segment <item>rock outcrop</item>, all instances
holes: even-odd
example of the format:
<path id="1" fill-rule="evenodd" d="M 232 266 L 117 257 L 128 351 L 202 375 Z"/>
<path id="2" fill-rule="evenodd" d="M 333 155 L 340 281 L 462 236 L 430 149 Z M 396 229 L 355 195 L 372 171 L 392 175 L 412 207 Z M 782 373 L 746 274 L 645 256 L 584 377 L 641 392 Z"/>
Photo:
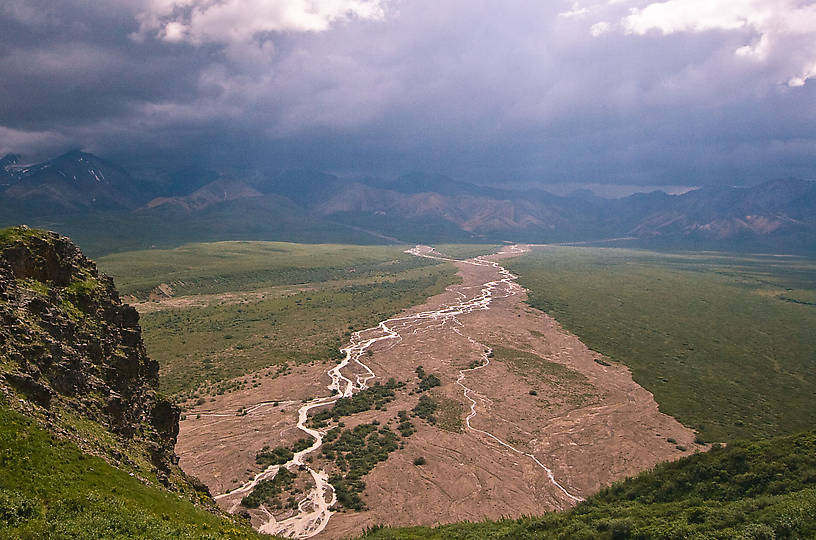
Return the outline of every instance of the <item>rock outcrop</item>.
<path id="1" fill-rule="evenodd" d="M 10 404 L 40 419 L 54 432 L 73 439 L 83 448 L 131 470 L 147 479 L 152 478 L 171 488 L 189 487 L 189 481 L 178 468 L 174 448 L 178 431 L 179 409 L 158 393 L 158 364 L 147 356 L 142 340 L 138 314 L 134 308 L 122 303 L 111 278 L 99 273 L 96 267 L 69 239 L 50 232 L 33 230 L 23 226 L 0 231 L 0 389 Z"/>

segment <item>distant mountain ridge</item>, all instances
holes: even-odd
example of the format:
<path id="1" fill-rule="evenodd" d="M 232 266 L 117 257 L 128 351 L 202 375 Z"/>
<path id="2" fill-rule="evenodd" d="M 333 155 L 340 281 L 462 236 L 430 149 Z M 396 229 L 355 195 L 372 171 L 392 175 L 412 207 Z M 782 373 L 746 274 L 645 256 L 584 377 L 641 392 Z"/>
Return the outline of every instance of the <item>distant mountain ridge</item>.
<path id="1" fill-rule="evenodd" d="M 147 208 L 155 208 L 167 205 L 174 206 L 187 212 L 202 210 L 213 205 L 228 201 L 264 196 L 252 187 L 241 181 L 224 178 L 220 178 L 209 183 L 186 196 L 172 197 L 159 197 L 147 202 Z"/>
<path id="2" fill-rule="evenodd" d="M 561 197 L 539 189 L 517 190 L 479 186 L 440 175 L 413 172 L 396 179 L 363 178 L 345 179 L 319 171 L 295 170 L 222 174 L 195 166 L 161 176 L 159 180 L 136 179 L 119 166 L 88 153 L 72 152 L 33 166 L 21 166 L 19 156 L 9 155 L 0 160 L 0 207 L 5 225 L 24 221 L 51 226 L 78 237 L 93 236 L 109 250 L 116 249 L 117 238 L 151 245 L 210 239 L 261 239 L 379 243 L 387 236 L 405 242 L 477 242 L 518 241 L 536 243 L 590 242 L 627 237 L 621 245 L 667 249 L 700 249 L 816 253 L 816 182 L 790 178 L 775 180 L 750 187 L 708 186 L 676 196 L 661 192 L 639 193 L 620 199 L 604 199 L 584 192 Z M 105 229 L 116 229 L 105 241 Z"/>
<path id="3" fill-rule="evenodd" d="M 121 210 L 133 208 L 138 205 L 139 199 L 133 179 L 126 171 L 119 166 L 90 154 L 78 151 L 73 151 L 50 160 L 30 166 L 9 168 L 7 172 L 13 171 L 13 178 L 3 194 L 5 198 L 13 200 L 34 212 L 57 213 L 88 209 L 95 210 Z"/>
<path id="4" fill-rule="evenodd" d="M 20 156 L 16 154 L 8 154 L 0 158 L 0 190 L 4 189 L 9 186 L 17 180 L 17 175 L 15 167 L 19 162 Z"/>

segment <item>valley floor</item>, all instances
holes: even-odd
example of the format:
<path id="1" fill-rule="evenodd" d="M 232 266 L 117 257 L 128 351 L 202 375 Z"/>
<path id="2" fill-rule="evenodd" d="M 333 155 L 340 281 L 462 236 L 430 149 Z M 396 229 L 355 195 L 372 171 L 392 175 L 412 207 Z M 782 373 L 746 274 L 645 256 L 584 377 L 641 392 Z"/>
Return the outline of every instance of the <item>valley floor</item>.
<path id="1" fill-rule="evenodd" d="M 696 434 L 659 410 L 652 395 L 634 382 L 628 369 L 595 353 L 546 314 L 526 305 L 526 292 L 511 279 L 496 287 L 485 308 L 443 317 L 411 317 L 424 312 L 442 313 L 450 306 L 466 303 L 506 277 L 500 265 L 455 262 L 462 282 L 402 313 L 397 338 L 376 342 L 360 360 L 376 374 L 367 386 L 394 378 L 398 384 L 389 403 L 328 421 L 322 431 L 368 425 L 399 429 L 399 411 L 416 411 L 421 399 L 431 399 L 436 410 L 431 418 L 412 415 L 409 420 L 415 433 L 400 436 L 398 448 L 364 477 L 363 512 L 340 507 L 320 534 L 327 539 L 355 535 L 374 525 L 426 525 L 540 514 L 549 510 L 565 509 L 616 480 L 706 448 L 694 442 Z M 177 449 L 183 469 L 204 481 L 216 496 L 237 488 L 265 468 L 256 463 L 256 454 L 266 447 L 290 446 L 306 435 L 296 428 L 297 412 L 305 401 L 329 394 L 329 364 L 314 362 L 294 367 L 274 378 L 261 371 L 243 389 L 221 395 L 205 396 L 183 419 Z M 335 474 L 342 472 L 342 466 L 317 450 L 308 466 Z M 268 521 L 267 510 L 280 520 L 295 514 L 294 509 L 252 510 L 255 525 Z M 440 385 L 424 390 L 417 367 L 439 378 Z M 366 373 L 361 364 L 351 363 L 342 373 L 350 380 Z M 311 489 L 296 473 L 292 494 Z M 224 506 L 232 509 L 241 496 L 220 498 Z M 516 253 L 510 252 L 488 258 L 497 262 Z"/>

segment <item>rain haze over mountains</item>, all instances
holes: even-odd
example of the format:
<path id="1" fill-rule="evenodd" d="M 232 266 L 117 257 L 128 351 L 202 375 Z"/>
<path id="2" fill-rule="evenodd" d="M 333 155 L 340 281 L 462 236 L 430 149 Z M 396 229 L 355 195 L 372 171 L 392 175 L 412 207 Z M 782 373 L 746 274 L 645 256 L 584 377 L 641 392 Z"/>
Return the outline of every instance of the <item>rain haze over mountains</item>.
<path id="1" fill-rule="evenodd" d="M 11 0 L 0 6 L 0 140 L 2 205 L 8 222 L 74 215 L 59 221 L 71 233 L 91 226 L 89 212 L 123 212 L 131 222 L 153 212 L 218 213 L 231 237 L 247 236 L 249 227 L 233 223 L 229 206 L 262 205 L 259 215 L 284 206 L 294 228 L 304 215 L 343 224 L 369 239 L 503 239 L 548 242 L 637 237 L 668 246 L 693 237 L 696 246 L 805 248 L 812 245 L 816 167 L 816 39 L 816 4 L 791 0 L 722 2 L 680 1 L 520 2 L 499 6 L 491 2 L 408 2 L 384 0 L 282 1 L 127 0 L 108 2 Z M 91 188 L 67 184 L 81 156 L 102 162 L 78 169 Z M 660 189 L 669 194 L 638 195 L 615 202 L 600 200 Z M 268 225 L 260 223 L 255 236 L 270 238 Z M 113 176 L 95 177 L 103 161 Z M 274 237 L 284 237 L 289 228 L 276 226 Z"/>

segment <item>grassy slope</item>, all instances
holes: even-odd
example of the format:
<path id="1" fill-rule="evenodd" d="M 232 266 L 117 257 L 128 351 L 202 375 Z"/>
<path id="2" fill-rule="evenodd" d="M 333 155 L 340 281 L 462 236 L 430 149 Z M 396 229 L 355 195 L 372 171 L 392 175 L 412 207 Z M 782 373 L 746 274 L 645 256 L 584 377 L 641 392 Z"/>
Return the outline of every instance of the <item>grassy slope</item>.
<path id="1" fill-rule="evenodd" d="M 214 294 L 262 289 L 263 293 L 241 301 L 210 299 L 205 306 L 170 309 L 145 314 L 142 318 L 145 342 L 150 355 L 162 365 L 162 389 L 175 394 L 205 389 L 202 385 L 236 377 L 270 366 L 307 361 L 330 361 L 354 330 L 368 327 L 439 292 L 455 280 L 454 267 L 403 253 L 405 247 L 320 245 L 250 242 L 224 242 L 209 244 L 193 244 L 170 250 L 153 250 L 119 254 L 101 258 L 99 267 L 113 275 L 124 292 L 143 296 L 161 282 L 171 283 L 178 294 L 191 295 L 203 293 Z M 273 287 L 303 284 L 307 290 L 289 287 L 287 292 Z M 211 386 L 208 391 L 219 391 Z"/>
<path id="2" fill-rule="evenodd" d="M 768 539 L 779 538 L 816 538 L 816 431 L 751 443 L 738 443 L 659 466 L 634 478 L 614 484 L 568 512 L 546 514 L 540 517 L 493 522 L 452 524 L 432 529 L 419 527 L 400 529 L 382 529 L 370 531 L 365 537 L 380 540 L 459 539 L 578 539 L 677 538 L 721 539 L 744 538 Z"/>
<path id="3" fill-rule="evenodd" d="M 653 392 L 663 411 L 700 430 L 706 440 L 721 441 L 789 433 L 816 426 L 816 356 L 816 306 L 807 303 L 816 289 L 816 261 L 794 258 L 727 256 L 708 254 L 668 255 L 627 250 L 574 248 L 545 248 L 508 262 L 509 269 L 520 276 L 519 282 L 530 290 L 530 303 L 552 315 L 590 347 L 631 367 L 636 382 Z"/>
<path id="4" fill-rule="evenodd" d="M 179 538 L 260 538 L 248 526 L 226 519 L 184 500 L 162 488 L 147 486 L 99 458 L 86 455 L 70 442 L 56 438 L 27 418 L 0 403 L 0 538 L 30 539 L 67 538 L 99 539 L 130 538 L 172 539 Z"/>

